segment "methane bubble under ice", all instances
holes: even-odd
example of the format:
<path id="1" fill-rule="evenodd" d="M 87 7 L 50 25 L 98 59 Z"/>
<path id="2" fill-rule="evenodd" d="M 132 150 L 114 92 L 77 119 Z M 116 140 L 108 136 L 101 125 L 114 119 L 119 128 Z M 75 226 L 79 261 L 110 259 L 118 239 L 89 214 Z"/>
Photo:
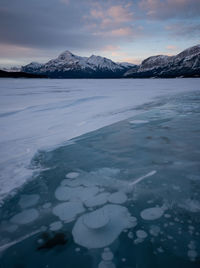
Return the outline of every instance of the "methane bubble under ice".
<path id="1" fill-rule="evenodd" d="M 10 221 L 13 223 L 18 224 L 27 224 L 32 222 L 38 218 L 39 214 L 37 210 L 35 209 L 27 209 L 19 213 L 12 217 Z"/>
<path id="2" fill-rule="evenodd" d="M 151 207 L 153 208 L 148 208 L 143 210 L 140 214 L 142 219 L 147 220 L 155 220 L 160 218 L 160 216 L 161 218 L 164 212 L 164 209 L 160 207 Z"/>
<path id="3" fill-rule="evenodd" d="M 84 206 L 83 208 L 82 202 L 78 201 L 72 201 L 70 202 L 65 202 L 58 205 L 53 208 L 53 214 L 57 216 L 62 220 L 66 222 L 70 222 L 74 220 L 78 214 L 79 214 L 85 211 Z"/>
<path id="4" fill-rule="evenodd" d="M 135 217 L 132 218 L 127 208 L 120 205 L 113 205 L 109 204 L 93 212 L 84 215 L 79 217 L 74 226 L 72 232 L 74 239 L 76 243 L 87 248 L 100 248 L 105 247 L 111 244 L 120 234 L 124 229 L 133 227 L 135 222 Z M 100 217 L 104 218 L 100 222 Z M 85 220 L 87 216 L 86 223 Z"/>

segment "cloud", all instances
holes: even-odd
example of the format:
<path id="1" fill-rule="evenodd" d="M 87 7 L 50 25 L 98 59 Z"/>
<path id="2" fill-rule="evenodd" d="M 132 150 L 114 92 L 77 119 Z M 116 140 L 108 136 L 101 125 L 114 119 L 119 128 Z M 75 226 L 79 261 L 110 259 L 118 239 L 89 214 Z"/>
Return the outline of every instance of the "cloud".
<path id="1" fill-rule="evenodd" d="M 190 18 L 199 17 L 200 11 L 200 1 L 198 0 L 141 0 L 139 4 L 139 7 L 145 11 L 147 16 L 151 18 L 158 19 L 180 18 Z"/>
<path id="2" fill-rule="evenodd" d="M 110 33 L 111 36 L 120 36 L 118 37 L 125 36 L 129 36 L 133 35 L 133 31 L 131 27 L 127 27 L 123 28 L 120 28 L 112 30 Z"/>
<path id="3" fill-rule="evenodd" d="M 166 25 L 165 28 L 172 36 L 179 36 L 179 38 L 181 38 L 185 39 L 186 37 L 193 38 L 199 38 L 200 32 L 200 23 L 171 23 L 173 24 Z"/>
<path id="4" fill-rule="evenodd" d="M 134 15 L 132 11 L 131 6 L 129 3 L 124 5 L 117 4 L 113 4 L 112 5 L 110 1 L 106 2 L 102 1 L 100 5 L 100 2 L 95 2 L 91 7 L 88 15 L 84 16 L 88 29 L 93 29 L 93 34 L 95 35 L 108 36 L 112 37 L 119 38 L 134 36 L 135 33 L 133 25 L 134 19 Z M 92 23 L 93 27 L 90 27 Z"/>
<path id="5" fill-rule="evenodd" d="M 165 48 L 168 50 L 172 51 L 176 51 L 178 49 L 177 46 L 173 45 L 169 45 Z"/>

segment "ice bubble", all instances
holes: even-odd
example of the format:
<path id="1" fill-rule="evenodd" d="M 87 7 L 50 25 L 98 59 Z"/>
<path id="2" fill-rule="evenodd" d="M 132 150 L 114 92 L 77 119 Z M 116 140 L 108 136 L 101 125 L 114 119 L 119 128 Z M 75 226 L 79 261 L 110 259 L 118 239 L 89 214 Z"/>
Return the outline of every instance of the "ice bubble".
<path id="1" fill-rule="evenodd" d="M 108 224 L 110 219 L 108 214 L 103 211 L 105 210 L 97 210 L 93 212 L 83 215 L 83 222 L 85 225 L 87 227 L 91 229 L 98 229 L 103 227 Z"/>
<path id="2" fill-rule="evenodd" d="M 52 204 L 49 202 L 47 203 L 46 203 L 42 206 L 45 210 L 46 209 L 50 208 Z"/>
<path id="3" fill-rule="evenodd" d="M 133 232 L 130 231 L 128 234 L 128 238 L 133 239 L 134 235 L 133 236 Z"/>
<path id="4" fill-rule="evenodd" d="M 57 221 L 50 224 L 50 230 L 52 231 L 56 231 L 62 228 L 63 224 L 61 223 L 63 222 Z"/>
<path id="5" fill-rule="evenodd" d="M 146 232 L 142 230 L 138 230 L 137 232 L 136 230 L 136 234 L 139 239 L 144 239 L 148 236 Z"/>
<path id="6" fill-rule="evenodd" d="M 120 192 L 116 192 L 110 195 L 108 199 L 109 202 L 118 204 L 122 204 L 126 202 L 127 201 L 127 197 L 125 193 L 118 191 Z"/>
<path id="7" fill-rule="evenodd" d="M 87 248 L 100 248 L 105 247 L 111 244 L 120 234 L 124 229 L 132 227 L 133 223 L 130 215 L 128 211 L 125 207 L 118 205 L 105 205 L 105 206 L 93 212 L 84 215 L 79 217 L 74 226 L 72 232 L 74 239 L 76 243 Z M 96 223 L 97 220 L 101 223 Z M 100 220 L 101 216 L 103 218 Z M 88 228 L 91 226 L 93 228 Z"/>
<path id="8" fill-rule="evenodd" d="M 100 194 L 99 194 L 95 196 L 91 197 L 84 202 L 87 207 L 91 207 L 103 205 L 106 203 L 109 195 L 109 193 L 102 193 Z"/>
<path id="9" fill-rule="evenodd" d="M 53 208 L 53 214 L 57 216 L 62 220 L 66 222 L 70 222 L 74 220 L 77 215 L 85 211 L 84 206 L 83 208 L 82 202 L 78 201 L 73 201 L 69 202 L 65 202 L 58 205 Z"/>
<path id="10" fill-rule="evenodd" d="M 114 257 L 112 252 L 110 251 L 104 251 L 101 256 L 103 257 L 101 258 L 105 261 L 111 261 L 113 258 Z"/>
<path id="11" fill-rule="evenodd" d="M 65 180 L 61 181 L 61 186 L 66 186 L 75 187 L 83 185 L 82 184 L 80 180 L 78 179 L 63 179 Z"/>
<path id="12" fill-rule="evenodd" d="M 200 202 L 196 200 L 188 199 L 183 202 L 185 203 L 179 205 L 180 207 L 185 209 L 191 212 L 194 212 L 195 213 L 200 211 Z"/>
<path id="13" fill-rule="evenodd" d="M 80 248 L 76 247 L 78 248 L 75 248 L 76 253 L 77 252 L 80 252 Z"/>
<path id="14" fill-rule="evenodd" d="M 18 227 L 18 225 L 14 224 L 10 224 L 8 222 L 4 229 L 6 231 L 12 233 L 16 231 Z"/>
<path id="15" fill-rule="evenodd" d="M 56 197 L 59 201 L 66 201 L 76 199 L 80 199 L 78 200 L 84 201 L 96 195 L 99 191 L 98 187 L 85 187 L 81 186 L 73 188 L 62 186 L 64 187 L 60 186 L 56 189 L 55 195 Z"/>
<path id="16" fill-rule="evenodd" d="M 113 262 L 109 261 L 101 261 L 98 266 L 98 268 L 116 268 L 115 264 Z"/>
<path id="17" fill-rule="evenodd" d="M 31 222 L 32 222 L 38 218 L 39 214 L 37 210 L 35 209 L 29 209 L 25 210 L 17 214 L 11 218 L 11 222 L 15 223 L 16 224 L 27 224 Z"/>
<path id="18" fill-rule="evenodd" d="M 195 242 L 194 241 L 190 241 L 189 245 L 188 243 L 188 248 L 192 249 L 196 249 Z"/>
<path id="19" fill-rule="evenodd" d="M 77 172 L 71 172 L 67 174 L 66 177 L 66 178 L 73 179 L 78 177 L 79 175 L 79 173 Z"/>
<path id="20" fill-rule="evenodd" d="M 151 235 L 156 236 L 158 236 L 160 232 L 160 227 L 158 226 L 153 225 L 150 227 L 150 231 L 149 231 Z"/>
<path id="21" fill-rule="evenodd" d="M 159 207 L 154 207 L 152 208 L 148 208 L 143 210 L 140 214 L 142 219 L 147 220 L 155 220 L 160 218 L 160 216 L 161 218 L 164 212 L 164 209 Z"/>
<path id="22" fill-rule="evenodd" d="M 189 250 L 188 253 L 188 257 L 192 260 L 190 261 L 195 261 L 195 260 L 198 255 L 196 250 Z"/>
<path id="23" fill-rule="evenodd" d="M 160 248 L 157 248 L 157 250 L 159 253 L 163 253 L 164 251 L 162 247 L 158 247 Z"/>
<path id="24" fill-rule="evenodd" d="M 21 196 L 18 204 L 19 204 L 21 208 L 28 208 L 33 206 L 38 203 L 39 199 L 39 195 L 35 194 L 31 194 L 33 195 L 23 195 Z"/>

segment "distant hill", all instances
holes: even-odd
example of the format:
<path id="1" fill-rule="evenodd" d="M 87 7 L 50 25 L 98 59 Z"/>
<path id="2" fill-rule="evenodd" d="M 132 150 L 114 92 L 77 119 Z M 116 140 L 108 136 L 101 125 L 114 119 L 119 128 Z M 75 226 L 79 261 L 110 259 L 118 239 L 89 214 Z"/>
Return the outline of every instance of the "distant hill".
<path id="1" fill-rule="evenodd" d="M 136 68 L 129 69 L 124 75 L 124 77 L 137 78 L 149 78 L 153 77 L 158 78 L 163 78 L 186 77 L 200 77 L 200 44 L 189 48 L 174 56 L 170 56 L 160 55 L 150 57 L 144 60 L 141 65 Z"/>

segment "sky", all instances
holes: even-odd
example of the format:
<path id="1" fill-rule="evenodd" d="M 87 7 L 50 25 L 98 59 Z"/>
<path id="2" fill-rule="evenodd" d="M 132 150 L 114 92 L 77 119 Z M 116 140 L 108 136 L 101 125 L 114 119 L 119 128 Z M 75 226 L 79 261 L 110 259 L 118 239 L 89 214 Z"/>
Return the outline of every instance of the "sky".
<path id="1" fill-rule="evenodd" d="M 8 67 L 25 65 L 33 61 L 44 63 L 50 59 L 55 58 L 63 51 L 68 50 L 75 54 L 82 56 L 89 56 L 93 54 L 107 57 L 115 61 L 125 61 L 138 64 L 144 59 L 150 56 L 162 54 L 169 55 L 174 55 L 191 46 L 200 44 L 200 0 L 0 0 L 0 66 Z"/>

